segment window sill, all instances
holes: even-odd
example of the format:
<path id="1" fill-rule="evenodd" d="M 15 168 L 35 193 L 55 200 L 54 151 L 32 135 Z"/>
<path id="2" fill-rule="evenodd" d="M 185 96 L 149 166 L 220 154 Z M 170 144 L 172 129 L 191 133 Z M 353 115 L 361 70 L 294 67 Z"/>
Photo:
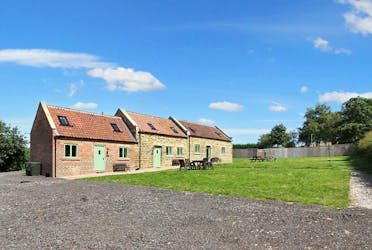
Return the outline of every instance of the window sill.
<path id="1" fill-rule="evenodd" d="M 64 161 L 80 161 L 80 159 L 78 158 L 65 158 L 67 157 L 61 159 Z"/>
<path id="2" fill-rule="evenodd" d="M 119 158 L 118 161 L 129 161 L 131 159 L 129 158 Z"/>
<path id="3" fill-rule="evenodd" d="M 200 155 L 200 153 L 194 152 L 195 155 Z"/>

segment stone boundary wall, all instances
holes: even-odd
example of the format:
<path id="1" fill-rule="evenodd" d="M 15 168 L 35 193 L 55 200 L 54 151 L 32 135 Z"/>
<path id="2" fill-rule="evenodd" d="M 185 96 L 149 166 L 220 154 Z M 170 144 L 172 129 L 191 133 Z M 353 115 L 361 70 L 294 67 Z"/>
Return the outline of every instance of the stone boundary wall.
<path id="1" fill-rule="evenodd" d="M 311 147 L 284 148 L 271 148 L 263 149 L 265 152 L 267 157 L 270 156 L 277 158 L 284 158 L 307 157 L 316 157 L 339 156 L 349 156 L 354 154 L 355 148 L 354 144 L 336 144 L 331 146 Z M 251 158 L 257 154 L 257 148 L 248 148 L 246 149 L 233 149 L 233 158 Z"/>

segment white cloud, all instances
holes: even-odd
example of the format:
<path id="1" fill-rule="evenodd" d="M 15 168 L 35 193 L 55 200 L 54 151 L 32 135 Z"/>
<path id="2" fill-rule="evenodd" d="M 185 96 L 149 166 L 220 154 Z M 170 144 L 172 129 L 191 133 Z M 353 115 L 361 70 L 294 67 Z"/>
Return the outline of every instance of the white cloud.
<path id="1" fill-rule="evenodd" d="M 371 98 L 372 98 L 372 92 L 361 93 L 349 92 L 339 92 L 336 91 L 332 92 L 327 92 L 321 95 L 319 95 L 319 101 L 322 102 L 332 102 L 343 103 L 347 101 L 352 98 L 360 96 L 360 97 Z"/>
<path id="2" fill-rule="evenodd" d="M 71 108 L 78 109 L 93 109 L 97 108 L 98 105 L 96 103 L 90 102 L 86 103 L 80 102 L 79 102 L 75 103 L 75 104 L 71 106 Z"/>
<path id="3" fill-rule="evenodd" d="M 229 129 L 223 129 L 223 131 L 227 133 L 227 134 L 231 136 L 234 135 L 259 135 L 267 133 L 271 132 L 270 131 L 270 129 L 266 129 L 248 128 L 233 128 Z"/>
<path id="4" fill-rule="evenodd" d="M 100 61 L 100 58 L 94 55 L 83 53 L 73 53 L 63 52 L 55 50 L 37 49 L 6 49 L 4 50 L 0 50 L 0 63 L 3 62 L 3 63 L 7 62 L 14 63 L 21 65 L 36 67 L 66 68 L 88 68 L 105 67 L 109 67 L 114 64 Z"/>
<path id="5" fill-rule="evenodd" d="M 71 83 L 70 85 L 69 92 L 68 96 L 72 97 L 76 92 L 78 88 L 76 85 L 77 84 Z"/>
<path id="6" fill-rule="evenodd" d="M 83 80 L 81 80 L 77 83 L 71 83 L 70 86 L 68 96 L 70 97 L 74 96 L 74 95 L 80 86 L 81 87 L 85 85 L 83 84 L 85 84 Z"/>
<path id="7" fill-rule="evenodd" d="M 314 47 L 324 52 L 327 52 L 332 50 L 332 48 L 330 46 L 328 41 L 319 37 L 317 38 L 313 41 L 313 43 Z"/>
<path id="8" fill-rule="evenodd" d="M 268 108 L 270 111 L 277 112 L 282 112 L 287 111 L 287 107 L 285 107 L 285 106 L 281 104 L 276 102 L 272 102 L 274 105 L 269 106 Z"/>
<path id="9" fill-rule="evenodd" d="M 221 102 L 219 102 L 211 103 L 209 104 L 209 108 L 214 109 L 216 109 L 230 112 L 234 112 L 243 110 L 244 106 L 243 106 L 239 104 L 229 102 L 225 101 Z"/>
<path id="10" fill-rule="evenodd" d="M 328 41 L 322 38 L 319 37 L 314 40 L 313 41 L 313 46 L 323 52 L 332 53 L 338 55 L 344 54 L 345 55 L 351 55 L 352 53 L 352 51 L 348 49 L 342 48 L 332 48 L 332 47 Z"/>
<path id="11" fill-rule="evenodd" d="M 300 89 L 301 94 L 302 93 L 306 93 L 308 91 L 308 87 L 306 86 L 302 86 Z"/>
<path id="12" fill-rule="evenodd" d="M 136 71 L 130 68 L 116 67 L 118 68 L 95 68 L 87 72 L 91 77 L 102 78 L 108 83 L 107 88 L 110 90 L 121 90 L 131 92 L 146 91 L 161 90 L 167 88 L 163 84 L 150 73 L 141 71 Z"/>
<path id="13" fill-rule="evenodd" d="M 206 118 L 200 118 L 198 122 L 205 125 L 213 125 L 216 123 L 214 121 Z"/>
<path id="14" fill-rule="evenodd" d="M 351 10 L 348 12 L 344 14 L 344 19 L 346 23 L 346 24 L 351 31 L 355 33 L 360 33 L 363 35 L 367 35 L 372 34 L 372 1 L 370 0 L 339 0 L 340 3 L 347 4 L 351 6 Z"/>
<path id="15" fill-rule="evenodd" d="M 340 48 L 336 49 L 334 49 L 334 54 L 340 54 L 351 55 L 352 53 L 352 51 L 348 49 Z"/>
<path id="16" fill-rule="evenodd" d="M 83 53 L 71 53 L 54 50 L 38 49 L 6 49 L 4 50 L 0 50 L 0 63 L 14 63 L 27 66 L 36 67 L 46 67 L 67 69 L 70 68 L 76 69 L 81 68 L 88 69 L 87 74 L 92 77 L 101 78 L 107 82 L 107 88 L 110 90 L 121 90 L 130 92 L 147 91 L 165 89 L 165 86 L 149 72 L 139 71 L 135 71 L 129 68 L 118 67 L 113 63 L 104 62 L 100 60 L 100 58 L 94 55 Z M 73 95 L 77 89 L 77 85 L 75 86 L 70 86 L 69 96 Z"/>

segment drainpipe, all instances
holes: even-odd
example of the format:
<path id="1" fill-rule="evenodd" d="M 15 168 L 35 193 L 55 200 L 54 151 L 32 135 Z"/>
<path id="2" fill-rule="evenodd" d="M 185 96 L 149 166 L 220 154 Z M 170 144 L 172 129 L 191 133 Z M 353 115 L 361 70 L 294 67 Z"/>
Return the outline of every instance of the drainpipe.
<path id="1" fill-rule="evenodd" d="M 188 145 L 189 143 L 188 148 L 188 157 L 191 161 L 191 142 L 189 134 L 188 136 Z"/>
<path id="2" fill-rule="evenodd" d="M 138 169 L 141 169 L 141 150 L 142 152 L 141 147 L 141 133 L 137 133 L 139 134 L 139 165 Z"/>
<path id="3" fill-rule="evenodd" d="M 54 176 L 56 179 L 57 175 L 56 173 L 57 169 L 57 157 L 56 152 L 57 154 L 56 144 L 57 138 L 58 137 L 54 136 Z"/>

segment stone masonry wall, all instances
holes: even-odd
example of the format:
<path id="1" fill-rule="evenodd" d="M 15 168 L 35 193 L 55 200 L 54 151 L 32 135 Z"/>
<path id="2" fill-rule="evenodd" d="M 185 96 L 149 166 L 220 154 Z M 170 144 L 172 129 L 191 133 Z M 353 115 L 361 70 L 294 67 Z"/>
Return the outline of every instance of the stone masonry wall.
<path id="1" fill-rule="evenodd" d="M 181 159 L 188 158 L 188 140 L 186 137 L 184 138 L 167 136 L 141 133 L 142 134 L 137 134 L 137 139 L 140 144 L 141 148 L 140 154 L 141 156 L 141 168 L 153 168 L 153 151 L 155 146 L 162 146 L 161 162 L 161 166 L 172 166 L 172 159 Z M 183 156 L 177 156 L 177 147 L 183 147 Z M 166 155 L 166 147 L 168 146 L 172 147 L 172 155 Z"/>
<path id="2" fill-rule="evenodd" d="M 138 146 L 135 144 L 130 144 L 110 142 L 88 141 L 84 140 L 72 139 L 57 139 L 56 144 L 56 169 L 57 177 L 79 175 L 95 173 L 94 168 L 94 146 L 105 146 L 106 152 L 106 161 L 105 172 L 113 172 L 113 164 L 118 163 L 125 163 L 133 169 L 138 168 Z M 78 145 L 78 158 L 68 158 L 64 157 L 64 144 L 74 144 Z M 128 147 L 128 159 L 119 159 L 119 147 Z"/>
<path id="3" fill-rule="evenodd" d="M 191 161 L 196 160 L 201 160 L 206 157 L 206 147 L 209 146 L 211 147 L 211 157 L 216 157 L 220 158 L 221 162 L 224 163 L 231 163 L 232 161 L 232 143 L 230 142 L 202 138 L 194 137 L 190 137 L 190 159 Z M 195 144 L 199 144 L 200 146 L 200 153 L 196 153 L 195 150 Z M 222 153 L 221 150 L 222 147 L 225 147 L 225 153 Z"/>

